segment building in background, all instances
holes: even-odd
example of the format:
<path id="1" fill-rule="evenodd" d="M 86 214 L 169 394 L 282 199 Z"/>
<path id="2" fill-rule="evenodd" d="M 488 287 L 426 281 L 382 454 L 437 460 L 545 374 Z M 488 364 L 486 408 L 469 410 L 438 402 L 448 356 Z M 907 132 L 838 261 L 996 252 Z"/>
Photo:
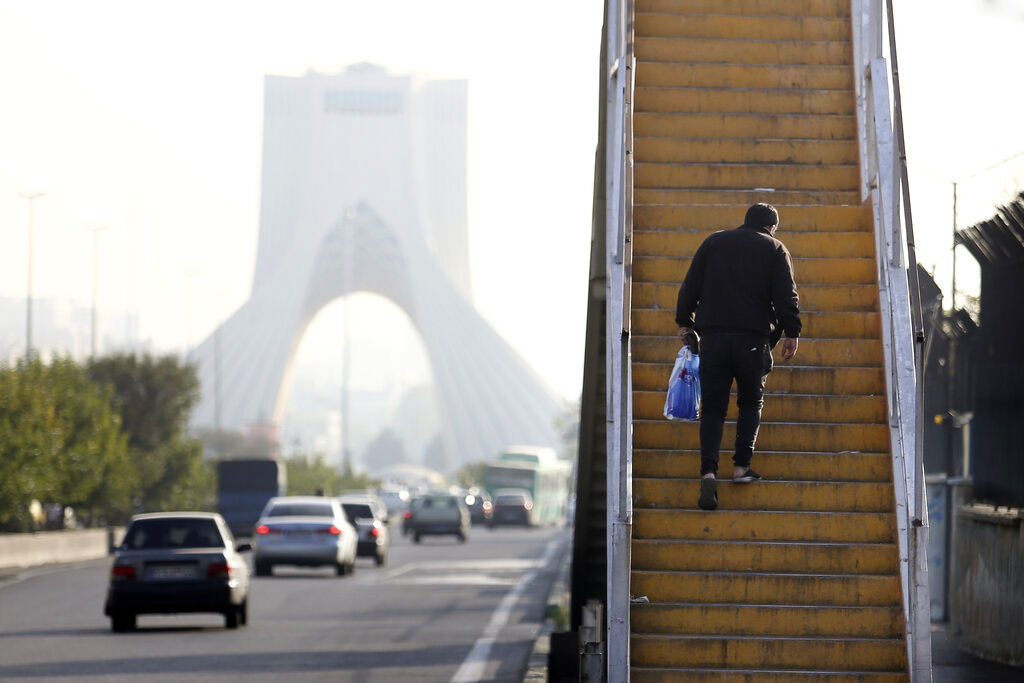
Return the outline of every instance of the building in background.
<path id="1" fill-rule="evenodd" d="M 509 443 L 556 446 L 559 441 L 552 424 L 559 407 L 552 391 L 474 309 L 471 299 L 466 233 L 466 82 L 391 75 L 378 67 L 361 64 L 337 74 L 310 73 L 300 78 L 268 76 L 265 83 L 263 165 L 259 245 L 251 298 L 190 354 L 199 365 L 203 394 L 192 424 L 242 430 L 253 421 L 280 423 L 296 351 L 305 329 L 321 309 L 340 297 L 361 292 L 380 294 L 406 312 L 419 334 L 429 360 L 440 421 L 445 469 L 491 457 Z M 343 440 L 348 415 L 344 389 L 341 404 Z M 524 262 L 523 277 L 542 277 Z"/>

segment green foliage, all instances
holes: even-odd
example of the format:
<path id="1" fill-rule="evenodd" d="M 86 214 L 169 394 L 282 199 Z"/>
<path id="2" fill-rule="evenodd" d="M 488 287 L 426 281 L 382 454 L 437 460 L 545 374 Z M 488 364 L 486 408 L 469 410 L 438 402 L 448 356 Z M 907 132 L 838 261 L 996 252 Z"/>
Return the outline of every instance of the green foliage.
<path id="1" fill-rule="evenodd" d="M 121 429 L 121 418 L 111 405 L 110 395 L 93 382 L 81 367 L 68 358 L 58 359 L 47 365 L 35 358 L 12 367 L 0 367 L 0 529 L 25 530 L 29 525 L 27 510 L 32 499 L 74 507 L 80 519 L 86 522 L 119 521 L 130 509 L 131 492 L 135 484 L 126 438 Z"/>
<path id="2" fill-rule="evenodd" d="M 463 488 L 477 487 L 484 488 L 484 472 L 487 464 L 486 460 L 473 463 L 468 463 L 460 467 L 456 472 L 455 477 L 457 485 Z"/>
<path id="3" fill-rule="evenodd" d="M 202 460 L 202 447 L 199 441 L 186 437 L 187 420 L 199 396 L 200 386 L 195 367 L 183 363 L 174 355 L 155 357 L 148 355 L 116 354 L 91 361 L 88 365 L 88 373 L 96 382 L 110 391 L 112 405 L 122 415 L 122 428 L 127 436 L 135 474 L 134 496 L 138 507 L 147 511 L 212 509 L 215 497 L 215 476 L 211 467 Z"/>
<path id="4" fill-rule="evenodd" d="M 313 455 L 303 454 L 296 454 L 284 459 L 287 470 L 287 495 L 337 495 L 345 491 L 373 488 L 378 482 L 364 473 L 356 473 L 349 464 L 340 469 L 325 462 L 323 454 L 318 453 Z"/>

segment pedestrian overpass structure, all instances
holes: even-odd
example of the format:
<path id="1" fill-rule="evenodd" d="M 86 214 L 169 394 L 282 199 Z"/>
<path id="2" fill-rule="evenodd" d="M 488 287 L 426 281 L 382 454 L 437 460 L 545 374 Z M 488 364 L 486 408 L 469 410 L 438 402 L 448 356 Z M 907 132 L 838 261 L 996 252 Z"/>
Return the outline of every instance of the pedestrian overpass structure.
<path id="1" fill-rule="evenodd" d="M 250 299 L 189 355 L 198 366 L 203 393 L 192 424 L 241 430 L 254 423 L 280 424 L 291 370 L 302 335 L 317 313 L 334 300 L 356 292 L 378 293 L 402 309 L 417 329 L 429 360 L 441 419 L 442 441 L 449 466 L 489 459 L 514 442 L 556 447 L 559 441 L 553 423 L 561 407 L 549 387 L 476 311 L 472 304 L 466 230 L 466 82 L 436 81 L 388 74 L 381 68 L 361 63 L 338 74 L 310 73 L 303 77 L 266 77 L 261 208 L 258 255 Z"/>
<path id="2" fill-rule="evenodd" d="M 920 451 L 920 316 L 903 147 L 892 11 L 876 0 L 607 0 L 591 281 L 572 576 L 572 618 L 584 680 L 632 681 L 930 681 L 929 601 L 926 576 L 927 522 Z M 698 424 L 667 422 L 660 414 L 677 345 L 674 313 L 676 292 L 696 248 L 711 231 L 739 226 L 750 203 L 775 204 L 782 218 L 778 236 L 793 253 L 805 333 L 793 363 L 777 363 L 769 379 L 755 465 L 766 481 L 732 486 L 729 453 L 736 423 L 726 422 L 718 511 L 698 510 L 699 460 Z"/>

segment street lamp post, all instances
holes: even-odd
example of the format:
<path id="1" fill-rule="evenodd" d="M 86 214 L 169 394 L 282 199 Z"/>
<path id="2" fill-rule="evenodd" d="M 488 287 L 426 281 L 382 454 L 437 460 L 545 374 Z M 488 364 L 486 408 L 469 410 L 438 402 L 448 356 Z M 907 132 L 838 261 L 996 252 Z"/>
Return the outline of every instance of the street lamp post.
<path id="1" fill-rule="evenodd" d="M 950 310 L 955 311 L 957 290 L 956 283 L 956 266 L 957 262 L 956 241 L 956 235 L 958 231 L 958 185 L 966 181 L 999 167 L 1024 155 L 1024 149 L 1011 156 L 956 180 L 946 180 L 952 184 L 953 196 L 953 233 L 952 250 L 951 305 Z"/>
<path id="2" fill-rule="evenodd" d="M 26 308 L 26 358 L 30 360 L 32 352 L 32 320 L 33 298 L 33 273 L 34 251 L 34 202 L 45 195 L 45 193 L 23 193 L 18 196 L 28 200 L 29 210 L 28 237 L 28 278 Z"/>
<path id="3" fill-rule="evenodd" d="M 109 228 L 109 226 L 102 225 L 85 228 L 89 231 L 93 233 L 93 259 L 92 292 L 91 331 L 91 348 L 90 357 L 95 359 L 97 351 L 98 288 L 99 258 L 99 233 Z"/>

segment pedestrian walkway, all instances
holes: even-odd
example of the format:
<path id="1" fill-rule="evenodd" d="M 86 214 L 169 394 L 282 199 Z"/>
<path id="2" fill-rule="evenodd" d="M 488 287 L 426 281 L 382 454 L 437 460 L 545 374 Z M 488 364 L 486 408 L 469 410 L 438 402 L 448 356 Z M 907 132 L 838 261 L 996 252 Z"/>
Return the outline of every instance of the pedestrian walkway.
<path id="1" fill-rule="evenodd" d="M 1024 680 L 1024 668 L 1011 667 L 981 659 L 973 656 L 958 647 L 956 638 L 949 630 L 949 623 L 934 623 L 932 627 L 932 645 L 933 683 L 957 683 L 968 682 L 1003 683 L 1019 683 Z"/>

